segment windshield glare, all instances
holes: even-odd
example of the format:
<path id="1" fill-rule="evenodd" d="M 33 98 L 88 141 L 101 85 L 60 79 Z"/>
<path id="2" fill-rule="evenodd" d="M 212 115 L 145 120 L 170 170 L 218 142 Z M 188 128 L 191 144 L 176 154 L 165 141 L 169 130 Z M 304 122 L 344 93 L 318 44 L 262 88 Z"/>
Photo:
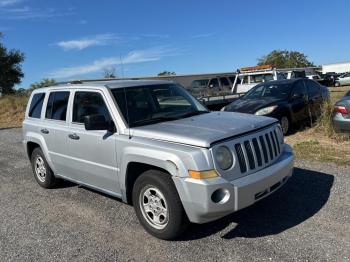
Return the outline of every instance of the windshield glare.
<path id="1" fill-rule="evenodd" d="M 128 123 L 129 127 L 133 127 L 157 123 L 165 121 L 174 120 L 199 114 L 209 112 L 204 106 L 181 87 L 175 84 L 163 84 L 161 85 L 154 85 L 120 88 L 112 89 L 113 95 L 125 119 Z"/>
<path id="2" fill-rule="evenodd" d="M 268 82 L 263 84 L 258 85 L 246 93 L 247 94 L 242 97 L 245 99 L 268 98 L 286 99 L 288 97 L 291 90 L 291 84 L 277 84 Z"/>

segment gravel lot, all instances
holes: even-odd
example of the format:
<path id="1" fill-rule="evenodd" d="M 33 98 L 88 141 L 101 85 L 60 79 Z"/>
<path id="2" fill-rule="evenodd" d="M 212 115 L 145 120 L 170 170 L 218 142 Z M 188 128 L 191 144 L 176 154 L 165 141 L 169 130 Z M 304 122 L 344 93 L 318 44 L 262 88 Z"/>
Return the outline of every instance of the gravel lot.
<path id="1" fill-rule="evenodd" d="M 122 261 L 233 261 L 237 260 L 262 261 L 350 261 L 350 183 L 348 167 L 338 167 L 332 164 L 297 161 L 294 175 L 284 187 L 273 195 L 248 208 L 217 221 L 203 225 L 192 225 L 181 240 L 170 242 L 156 239 L 147 234 L 138 222 L 132 207 L 110 197 L 64 181 L 59 188 L 48 190 L 39 187 L 34 180 L 29 163 L 22 149 L 21 136 L 21 129 L 0 129 L 0 247 L 1 261 Z"/>

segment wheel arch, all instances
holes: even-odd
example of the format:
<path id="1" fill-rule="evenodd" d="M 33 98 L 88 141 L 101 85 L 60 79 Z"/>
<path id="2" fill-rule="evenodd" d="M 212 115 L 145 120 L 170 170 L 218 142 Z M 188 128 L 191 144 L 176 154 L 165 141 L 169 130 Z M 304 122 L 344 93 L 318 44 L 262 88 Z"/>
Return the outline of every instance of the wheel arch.
<path id="1" fill-rule="evenodd" d="M 55 171 L 53 164 L 50 157 L 48 153 L 48 149 L 44 139 L 41 135 L 33 132 L 29 132 L 25 134 L 25 149 L 27 152 L 28 157 L 30 158 L 33 151 L 36 147 L 39 147 L 42 151 L 48 164 L 51 169 L 51 170 Z"/>
<path id="2" fill-rule="evenodd" d="M 147 163 L 132 161 L 127 164 L 125 176 L 125 182 L 124 184 L 125 188 L 123 196 L 124 203 L 125 202 L 129 204 L 132 204 L 132 193 L 135 182 L 137 178 L 145 172 L 151 170 L 155 170 L 163 172 L 166 175 L 172 176 L 171 172 L 174 173 L 162 167 L 161 167 Z"/>

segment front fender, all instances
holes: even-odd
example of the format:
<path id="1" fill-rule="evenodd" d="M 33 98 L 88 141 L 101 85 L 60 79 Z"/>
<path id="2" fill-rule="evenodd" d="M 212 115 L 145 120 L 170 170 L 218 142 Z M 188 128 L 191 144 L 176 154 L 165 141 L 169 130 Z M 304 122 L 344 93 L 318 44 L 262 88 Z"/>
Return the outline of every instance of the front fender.
<path id="1" fill-rule="evenodd" d="M 126 201 L 126 181 L 127 168 L 130 162 L 135 162 L 145 164 L 158 167 L 165 170 L 172 176 L 178 177 L 182 177 L 187 176 L 188 172 L 185 166 L 179 157 L 174 154 L 165 152 L 158 149 L 154 149 L 141 147 L 133 147 L 135 146 L 125 148 L 122 159 L 120 169 L 120 174 L 119 178 L 123 201 Z"/>

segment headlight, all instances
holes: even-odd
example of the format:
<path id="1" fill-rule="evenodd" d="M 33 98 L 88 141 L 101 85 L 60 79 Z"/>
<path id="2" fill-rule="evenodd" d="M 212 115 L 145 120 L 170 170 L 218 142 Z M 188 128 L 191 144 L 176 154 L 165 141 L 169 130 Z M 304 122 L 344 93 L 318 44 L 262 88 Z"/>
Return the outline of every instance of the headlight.
<path id="1" fill-rule="evenodd" d="M 216 162 L 220 168 L 220 169 L 225 170 L 229 169 L 233 164 L 233 156 L 230 150 L 225 146 L 220 146 L 216 151 L 215 156 Z"/>
<path id="2" fill-rule="evenodd" d="M 270 113 L 276 109 L 277 107 L 277 105 L 273 105 L 275 106 L 272 106 L 264 108 L 261 109 L 256 112 L 255 115 L 265 115 Z"/>

